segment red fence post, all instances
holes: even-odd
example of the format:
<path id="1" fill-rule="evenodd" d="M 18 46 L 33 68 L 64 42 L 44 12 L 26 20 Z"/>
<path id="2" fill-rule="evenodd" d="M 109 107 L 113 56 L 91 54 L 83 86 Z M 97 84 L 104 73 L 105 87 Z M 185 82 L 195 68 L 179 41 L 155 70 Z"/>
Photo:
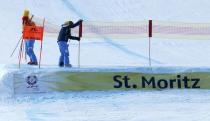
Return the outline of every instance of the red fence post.
<path id="1" fill-rule="evenodd" d="M 80 69 L 80 42 L 79 40 L 78 53 L 78 66 Z M 81 22 L 81 23 L 79 27 L 79 36 L 81 39 L 82 35 L 82 31 L 83 27 L 82 29 L 83 24 L 82 23 L 84 22 Z"/>
<path id="2" fill-rule="evenodd" d="M 152 37 L 152 20 L 149 20 L 149 37 Z"/>
<path id="3" fill-rule="evenodd" d="M 83 27 L 82 21 L 79 27 L 79 36 L 81 39 L 82 35 L 82 25 Z"/>

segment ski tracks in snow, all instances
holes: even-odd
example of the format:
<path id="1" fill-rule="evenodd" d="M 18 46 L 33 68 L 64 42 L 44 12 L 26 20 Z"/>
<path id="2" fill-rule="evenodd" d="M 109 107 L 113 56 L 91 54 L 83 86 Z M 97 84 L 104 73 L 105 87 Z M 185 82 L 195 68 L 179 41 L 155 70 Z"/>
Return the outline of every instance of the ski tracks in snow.
<path id="1" fill-rule="evenodd" d="M 101 36 L 104 41 L 104 42 L 108 43 L 112 47 L 116 48 L 122 52 L 130 56 L 134 56 L 133 57 L 143 60 L 142 59 L 147 61 L 149 58 L 145 56 L 141 55 L 138 53 L 134 52 L 129 49 L 119 45 L 119 44 L 115 42 L 109 38 L 101 35 Z M 71 11 L 72 11 L 77 14 L 80 18 L 82 18 L 86 20 L 88 20 L 88 17 L 87 17 L 80 12 L 79 10 L 74 7 L 72 3 L 68 0 L 61 0 L 66 7 Z M 163 63 L 157 60 L 153 59 L 151 59 L 152 62 L 156 64 L 163 64 Z"/>

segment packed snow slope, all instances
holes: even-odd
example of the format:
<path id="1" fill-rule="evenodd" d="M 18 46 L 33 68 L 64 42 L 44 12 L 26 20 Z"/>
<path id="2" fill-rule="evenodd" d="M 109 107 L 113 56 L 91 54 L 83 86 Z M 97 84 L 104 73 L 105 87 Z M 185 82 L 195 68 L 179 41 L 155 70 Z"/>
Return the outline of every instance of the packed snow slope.
<path id="1" fill-rule="evenodd" d="M 0 121 L 110 121 L 189 121 L 210 121 L 210 116 L 209 112 L 210 106 L 210 90 L 170 90 L 158 91 L 159 90 L 150 91 L 73 91 L 61 93 L 33 94 L 29 95 L 12 95 L 12 91 L 13 87 L 10 85 L 9 80 L 2 80 L 0 86 L 0 92 L 8 91 L 9 97 L 5 98 L 0 95 Z M 4 68 L 4 64 L 17 64 L 17 49 L 14 57 L 10 58 L 9 57 L 21 35 L 21 18 L 24 9 L 29 9 L 35 16 L 44 17 L 49 21 L 60 26 L 65 21 L 70 19 L 74 21 L 81 19 L 85 21 L 133 21 L 150 20 L 177 21 L 193 23 L 206 23 L 210 22 L 210 4 L 209 0 L 2 0 L 0 6 L 0 43 L 0 74 L 1 80 L 8 72 Z M 81 64 L 85 66 L 148 66 L 148 38 L 132 40 L 114 40 L 105 38 L 95 39 L 87 39 L 83 38 L 81 42 Z M 151 48 L 152 66 L 186 66 L 190 67 L 195 66 L 199 68 L 210 66 L 210 40 L 199 40 L 163 39 L 151 38 Z M 45 37 L 43 48 L 43 59 L 42 63 L 46 65 L 57 65 L 59 52 L 56 41 L 57 38 L 51 38 Z M 72 41 L 70 46 L 71 54 L 71 60 L 73 65 L 77 65 L 78 42 Z M 35 49 L 38 56 L 39 42 L 36 42 Z M 8 85 L 2 85 L 6 81 Z"/>
<path id="2" fill-rule="evenodd" d="M 128 22 L 133 21 L 150 20 L 177 21 L 191 23 L 208 23 L 210 19 L 210 14 L 209 1 L 205 0 L 194 1 L 190 0 L 157 0 L 122 0 L 118 1 L 114 0 L 105 1 L 91 0 L 43 0 L 8 0 L 6 1 L 1 1 L 0 8 L 0 13 L 1 17 L 0 21 L 1 49 L 0 53 L 1 53 L 0 63 L 5 64 L 14 64 L 18 62 L 17 58 L 19 47 L 16 51 L 15 55 L 11 58 L 9 57 L 13 50 L 21 35 L 21 19 L 24 9 L 29 9 L 31 13 L 36 16 L 46 18 L 46 20 L 60 26 L 64 21 L 69 20 L 77 21 L 78 19 L 82 19 L 85 21 L 124 21 Z M 142 39 L 142 38 L 134 40 L 130 39 L 128 40 L 115 40 L 106 38 L 94 39 L 87 39 L 83 38 L 81 42 L 81 65 L 96 66 L 148 66 L 148 38 Z M 210 54 L 209 56 L 210 48 L 210 40 L 195 40 L 169 39 L 161 38 L 163 39 L 151 38 L 151 50 L 152 66 L 210 66 Z M 59 51 L 56 42 L 57 38 L 51 38 L 45 37 L 44 39 L 42 64 L 49 65 L 57 65 L 59 55 Z M 71 53 L 71 63 L 76 66 L 77 63 L 78 47 L 78 42 L 74 41 L 71 41 L 70 49 Z M 38 57 L 39 52 L 39 42 L 35 43 L 35 50 Z"/>

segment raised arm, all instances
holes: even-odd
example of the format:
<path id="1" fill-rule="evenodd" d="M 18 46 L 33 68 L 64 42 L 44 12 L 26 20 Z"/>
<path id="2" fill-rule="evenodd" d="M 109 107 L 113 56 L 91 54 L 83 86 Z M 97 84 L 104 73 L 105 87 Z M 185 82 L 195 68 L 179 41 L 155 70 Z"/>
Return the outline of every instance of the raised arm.
<path id="1" fill-rule="evenodd" d="M 80 20 L 75 23 L 69 26 L 71 27 L 69 28 L 73 28 L 80 25 L 81 24 L 83 20 L 80 19 Z"/>

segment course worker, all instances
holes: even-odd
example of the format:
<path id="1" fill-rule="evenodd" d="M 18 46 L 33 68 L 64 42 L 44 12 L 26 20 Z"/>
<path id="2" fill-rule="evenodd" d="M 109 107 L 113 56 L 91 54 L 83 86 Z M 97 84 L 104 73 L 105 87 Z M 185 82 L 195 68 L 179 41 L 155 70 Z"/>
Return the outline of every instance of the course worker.
<path id="1" fill-rule="evenodd" d="M 80 41 L 80 37 L 72 36 L 71 31 L 71 29 L 80 25 L 81 25 L 81 24 L 83 20 L 80 20 L 75 23 L 74 23 L 71 21 L 66 21 L 63 25 L 62 23 L 61 27 L 58 37 L 57 42 L 59 47 L 60 53 L 61 54 L 59 58 L 59 67 L 72 67 L 72 66 L 69 59 L 69 51 L 68 46 L 69 46 L 68 42 L 70 38 L 70 40 L 75 40 Z"/>
<path id="2" fill-rule="evenodd" d="M 30 60 L 28 63 L 30 65 L 38 65 L 37 59 L 33 49 L 34 49 L 34 47 L 35 39 L 29 39 L 25 40 L 25 46 L 26 54 L 29 56 Z M 33 15 L 30 19 L 29 16 L 29 10 L 24 10 L 23 16 L 22 19 L 22 23 L 23 27 L 26 26 L 35 26 L 35 23 L 32 21 Z"/>

